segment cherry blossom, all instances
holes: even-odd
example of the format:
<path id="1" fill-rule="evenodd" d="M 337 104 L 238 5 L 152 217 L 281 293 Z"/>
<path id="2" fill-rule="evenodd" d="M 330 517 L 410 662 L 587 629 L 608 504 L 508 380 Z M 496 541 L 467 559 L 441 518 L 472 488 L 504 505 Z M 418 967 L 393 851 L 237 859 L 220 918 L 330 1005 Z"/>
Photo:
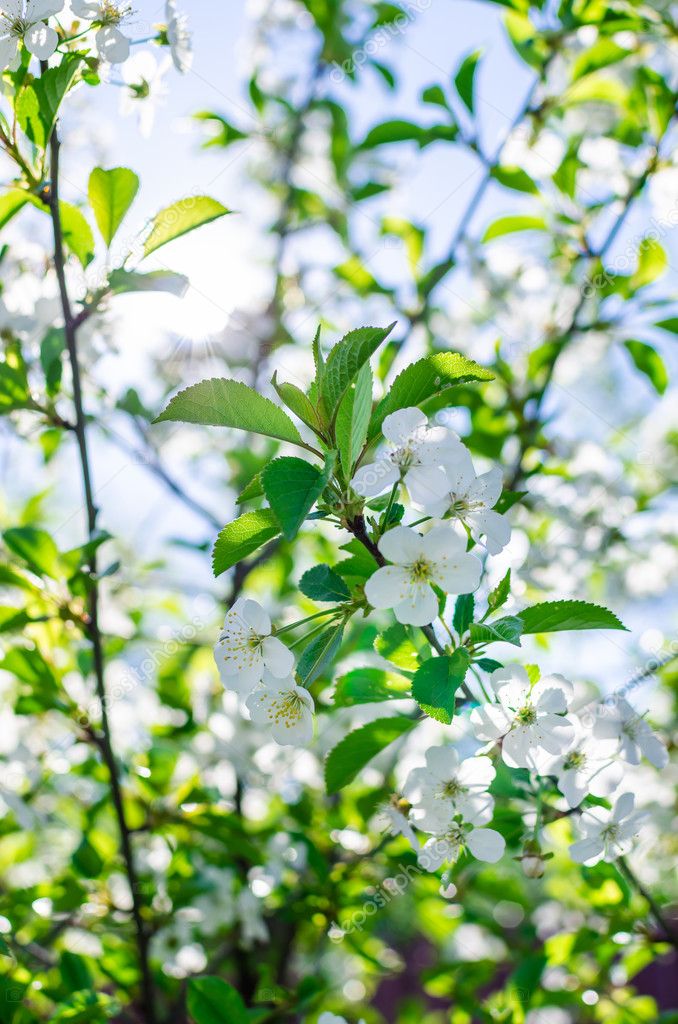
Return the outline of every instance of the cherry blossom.
<path id="1" fill-rule="evenodd" d="M 174 65 L 180 73 L 186 73 L 191 69 L 193 62 L 192 39 L 188 26 L 188 20 L 185 14 L 177 12 L 176 5 L 176 0 L 167 0 L 165 11 L 167 26 L 167 36 Z"/>
<path id="2" fill-rule="evenodd" d="M 123 0 L 71 0 L 71 7 L 76 17 L 90 20 L 97 29 L 95 37 L 98 52 L 101 59 L 112 64 L 122 63 L 128 58 L 130 51 L 130 41 L 120 30 L 120 26 L 132 14 L 132 6 Z"/>
<path id="3" fill-rule="evenodd" d="M 306 745 L 311 740 L 313 732 L 313 716 L 314 702 L 308 690 L 297 685 L 291 675 L 283 679 L 277 678 L 265 669 L 262 685 L 251 693 L 246 702 L 252 721 L 257 725 L 264 726 L 268 728 L 274 740 L 281 744 Z"/>
<path id="4" fill-rule="evenodd" d="M 492 819 L 494 802 L 487 789 L 497 773 L 489 758 L 485 756 L 471 757 L 461 761 L 456 750 L 451 745 L 428 748 L 425 756 L 426 767 L 415 768 L 410 772 L 405 787 L 405 794 L 413 805 L 413 819 L 417 826 L 425 831 L 442 831 L 457 814 L 472 825 L 485 824 Z"/>
<path id="5" fill-rule="evenodd" d="M 451 525 L 437 524 L 424 537 L 411 528 L 399 526 L 387 532 L 380 540 L 378 546 L 381 554 L 393 564 L 379 568 L 365 584 L 365 594 L 369 603 L 376 609 L 393 608 L 399 622 L 420 626 L 432 623 L 438 614 L 438 599 L 433 589 L 433 584 L 448 593 L 464 594 L 472 592 L 478 587 L 482 568 L 480 562 L 474 555 L 467 553 L 465 541 Z"/>
<path id="6" fill-rule="evenodd" d="M 222 632 L 214 648 L 214 655 L 224 685 L 235 690 L 243 696 L 250 693 L 262 679 L 265 669 L 274 677 L 285 678 L 292 672 L 294 665 L 294 656 L 282 642 L 271 634 L 272 627 L 269 615 L 256 601 L 240 598 L 226 614 Z"/>
<path id="7" fill-rule="evenodd" d="M 617 741 L 619 755 L 630 764 L 638 765 L 644 755 L 657 769 L 663 769 L 668 764 L 668 754 L 665 746 L 647 723 L 625 699 L 618 699 L 612 709 L 606 706 L 599 707 L 592 733 L 597 739 Z"/>
<path id="8" fill-rule="evenodd" d="M 413 502 L 423 506 L 425 501 L 438 494 L 444 485 L 444 475 L 440 464 L 447 458 L 452 458 L 462 446 L 456 434 L 443 427 L 429 427 L 427 417 L 417 408 L 405 408 L 391 414 L 384 419 L 382 431 L 390 446 L 377 462 L 361 467 L 354 476 L 351 482 L 353 489 L 363 497 L 372 499 L 400 482 L 404 483 Z"/>
<path id="9" fill-rule="evenodd" d="M 123 65 L 122 78 L 128 88 L 122 91 L 119 110 L 124 117 L 137 113 L 140 132 L 141 136 L 148 137 L 151 132 L 157 108 L 167 95 L 167 88 L 164 78 L 171 64 L 168 57 L 158 62 L 153 54 L 148 51 L 141 51 L 133 56 Z"/>
<path id="10" fill-rule="evenodd" d="M 420 866 L 429 871 L 437 871 L 444 863 L 455 861 L 464 847 L 477 859 L 490 863 L 495 863 L 501 859 L 505 850 L 505 841 L 499 832 L 490 828 L 475 828 L 462 822 L 452 824 L 448 829 L 435 835 L 424 844 L 418 856 Z"/>
<path id="11" fill-rule="evenodd" d="M 635 799 L 632 793 L 622 793 L 611 810 L 599 806 L 588 808 L 582 813 L 579 824 L 584 837 L 570 846 L 570 855 L 575 862 L 592 865 L 602 860 L 610 862 L 629 852 L 647 813 L 634 811 Z"/>
<path id="12" fill-rule="evenodd" d="M 495 467 L 478 477 L 475 471 L 470 453 L 460 444 L 452 459 L 446 458 L 443 477 L 434 477 L 430 482 L 431 489 L 442 483 L 441 491 L 436 495 L 432 493 L 427 501 L 422 502 L 424 508 L 430 515 L 441 518 L 447 515 L 463 523 L 477 542 L 484 536 L 484 543 L 490 554 L 499 554 L 510 540 L 511 528 L 507 517 L 493 510 L 501 495 L 503 483 L 501 468 Z"/>
<path id="13" fill-rule="evenodd" d="M 555 777 L 557 785 L 571 808 L 577 807 L 588 794 L 600 797 L 606 797 L 617 788 L 623 776 L 623 770 L 620 764 L 614 760 L 614 748 L 612 743 L 596 739 L 591 733 L 586 731 L 580 720 L 575 715 L 567 715 L 568 720 L 573 724 L 574 738 L 571 748 L 565 753 L 555 756 L 547 754 L 539 762 L 538 771 L 542 775 Z"/>
<path id="14" fill-rule="evenodd" d="M 522 667 L 514 665 L 494 670 L 490 678 L 499 703 L 485 704 L 473 710 L 470 717 L 478 739 L 495 742 L 501 739 L 502 758 L 509 767 L 537 768 L 540 757 L 544 754 L 560 755 L 570 747 L 574 737 L 574 725 L 564 716 L 573 693 L 572 684 L 560 675 L 546 676 L 532 687 L 526 671 Z"/>
<path id="15" fill-rule="evenodd" d="M 64 0 L 0 0 L 0 70 L 4 70 L 14 64 L 17 57 L 19 42 L 23 41 L 26 48 L 31 54 L 42 60 L 48 59 L 54 52 L 58 43 L 58 36 L 56 30 L 45 23 L 45 19 L 57 14 L 64 8 Z"/>

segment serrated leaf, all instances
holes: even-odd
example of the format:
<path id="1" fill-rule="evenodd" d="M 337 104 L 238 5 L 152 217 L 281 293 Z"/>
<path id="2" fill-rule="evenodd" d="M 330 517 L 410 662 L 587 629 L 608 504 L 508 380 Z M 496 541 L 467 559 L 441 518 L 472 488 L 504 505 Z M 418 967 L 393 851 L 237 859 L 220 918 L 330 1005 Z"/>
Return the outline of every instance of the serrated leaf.
<path id="1" fill-rule="evenodd" d="M 335 432 L 342 468 L 347 477 L 351 475 L 353 467 L 365 443 L 372 409 L 372 373 L 368 362 L 359 371 L 355 380 L 349 387 L 339 405 L 336 419 Z"/>
<path id="2" fill-rule="evenodd" d="M 495 588 L 488 594 L 488 608 L 495 610 L 504 605 L 510 594 L 511 576 L 511 571 L 509 568 L 505 575 Z"/>
<path id="3" fill-rule="evenodd" d="M 470 663 L 469 652 L 459 647 L 453 654 L 430 658 L 421 665 L 412 681 L 412 695 L 424 712 L 431 717 L 444 724 L 450 724 L 454 714 L 457 689 L 463 682 Z"/>
<path id="4" fill-rule="evenodd" d="M 453 620 L 453 627 L 459 636 L 465 632 L 473 621 L 475 602 L 473 593 L 472 594 L 460 595 L 456 598 Z"/>
<path id="5" fill-rule="evenodd" d="M 299 590 L 314 601 L 342 602 L 350 599 L 350 591 L 342 577 L 326 564 L 320 564 L 310 569 L 303 574 L 299 582 Z"/>
<path id="6" fill-rule="evenodd" d="M 516 616 L 521 620 L 524 634 L 542 633 L 569 630 L 606 629 L 626 630 L 626 628 L 614 613 L 604 607 L 583 601 L 571 600 L 539 603 L 522 611 Z"/>
<path id="7" fill-rule="evenodd" d="M 136 196 L 139 188 L 139 177 L 131 170 L 122 166 L 106 170 L 97 166 L 91 172 L 88 185 L 88 197 L 99 230 L 106 245 L 110 246 L 125 216 Z"/>
<path id="8" fill-rule="evenodd" d="M 547 227 L 546 221 L 541 217 L 530 215 L 513 215 L 499 218 L 489 225 L 482 238 L 482 242 L 487 242 L 500 237 L 513 233 L 531 230 L 546 231 Z"/>
<path id="9" fill-rule="evenodd" d="M 233 522 L 227 525 L 219 534 L 215 543 L 212 554 L 214 575 L 218 576 L 259 548 L 281 532 L 277 518 L 271 509 L 262 509 L 245 513 Z"/>
<path id="10" fill-rule="evenodd" d="M 240 504 L 258 497 L 263 496 L 264 492 L 261 472 L 255 474 L 255 475 L 243 489 L 237 498 L 235 503 Z"/>
<path id="11" fill-rule="evenodd" d="M 400 624 L 394 624 L 382 633 L 378 635 L 374 642 L 375 651 L 386 660 L 399 667 L 411 671 L 416 671 L 419 666 L 419 660 L 416 649 L 410 639 L 405 627 Z"/>
<path id="12" fill-rule="evenodd" d="M 325 426 L 320 410 L 316 404 L 299 388 L 288 382 L 278 382 L 274 374 L 272 383 L 277 393 L 286 406 L 303 422 L 318 434 L 322 434 Z"/>
<path id="13" fill-rule="evenodd" d="M 653 346 L 638 340 L 628 340 L 624 342 L 624 346 L 629 353 L 637 369 L 646 376 L 658 394 L 664 394 L 669 382 L 667 369 L 660 355 Z"/>
<path id="14" fill-rule="evenodd" d="M 471 625 L 469 632 L 471 641 L 475 644 L 480 643 L 503 642 L 521 647 L 520 639 L 523 629 L 522 620 L 517 616 L 506 616 L 491 623 L 475 624 Z"/>
<path id="15" fill-rule="evenodd" d="M 327 456 L 325 466 L 321 469 L 297 457 L 280 457 L 268 464 L 262 472 L 262 480 L 266 497 L 279 522 L 285 537 L 289 540 L 294 538 L 309 512 L 326 487 L 332 472 L 335 457 L 333 452 Z"/>
<path id="16" fill-rule="evenodd" d="M 317 635 L 313 639 L 303 651 L 297 666 L 297 673 L 302 685 L 308 686 L 320 675 L 333 660 L 340 648 L 344 630 L 344 623 L 340 622 L 329 626 Z"/>
<path id="17" fill-rule="evenodd" d="M 333 416 L 336 409 L 343 396 L 363 365 L 368 362 L 371 356 L 387 337 L 395 326 L 395 322 L 385 328 L 365 327 L 350 332 L 331 350 L 324 367 L 321 384 L 321 393 L 329 416 Z"/>
<path id="18" fill-rule="evenodd" d="M 218 977 L 203 976 L 189 979 L 187 995 L 187 1009 L 195 1024 L 249 1024 L 249 1015 L 241 996 L 229 983 Z"/>
<path id="19" fill-rule="evenodd" d="M 276 438 L 298 444 L 302 442 L 299 432 L 286 413 L 271 401 L 241 382 L 223 378 L 211 378 L 193 385 L 178 393 L 154 422 L 175 421 L 236 428 Z"/>
<path id="20" fill-rule="evenodd" d="M 455 385 L 473 381 L 488 381 L 494 379 L 494 374 L 458 353 L 448 352 L 440 352 L 423 358 L 405 368 L 395 379 L 382 400 L 375 409 L 369 424 L 368 436 L 371 440 L 377 435 L 386 416 L 399 409 L 415 406 Z"/>
<path id="21" fill-rule="evenodd" d="M 218 201 L 208 196 L 189 196 L 160 211 L 152 220 L 150 230 L 143 243 L 143 254 L 144 258 L 161 247 L 178 238 L 231 212 Z"/>
<path id="22" fill-rule="evenodd" d="M 57 65 L 47 69 L 37 78 L 21 88 L 15 102 L 15 111 L 18 123 L 29 139 L 40 149 L 44 149 L 49 141 L 58 113 L 60 105 L 74 79 L 83 58 L 78 54 L 66 54 Z"/>
<path id="23" fill-rule="evenodd" d="M 474 113 L 474 85 L 478 64 L 481 54 L 481 50 L 476 50 L 465 57 L 460 66 L 454 78 L 454 84 L 459 95 L 470 113 Z"/>
<path id="24" fill-rule="evenodd" d="M 80 209 L 68 203 L 60 201 L 59 208 L 64 244 L 76 257 L 85 269 L 94 258 L 95 252 L 95 244 L 93 232 L 86 218 Z"/>
<path id="25" fill-rule="evenodd" d="M 329 752 L 325 765 L 325 779 L 328 794 L 336 793 L 355 779 L 362 768 L 387 746 L 410 730 L 416 724 L 414 719 L 399 716 L 374 721 L 349 733 L 341 742 Z"/>
<path id="26" fill-rule="evenodd" d="M 333 696 L 334 705 L 340 707 L 346 707 L 389 700 L 402 699 L 410 696 L 410 681 L 402 676 L 377 668 L 366 667 L 352 670 L 338 679 Z"/>

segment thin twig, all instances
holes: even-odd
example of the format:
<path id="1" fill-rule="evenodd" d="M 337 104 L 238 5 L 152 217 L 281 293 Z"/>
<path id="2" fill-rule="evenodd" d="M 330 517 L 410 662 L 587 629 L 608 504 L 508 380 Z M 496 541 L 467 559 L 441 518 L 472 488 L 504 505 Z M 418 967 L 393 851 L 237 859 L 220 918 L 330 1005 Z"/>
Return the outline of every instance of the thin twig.
<path id="1" fill-rule="evenodd" d="M 663 940 L 669 943 L 678 949 L 678 932 L 669 921 L 653 896 L 645 886 L 636 876 L 622 855 L 616 862 L 620 871 L 629 883 L 646 901 L 654 918 L 664 932 Z"/>
<path id="2" fill-rule="evenodd" d="M 101 709 L 101 732 L 98 745 L 108 771 L 112 798 L 120 835 L 121 852 L 130 888 L 141 978 L 142 1002 L 146 1024 L 155 1024 L 156 1020 L 152 977 L 149 961 L 149 942 L 143 919 L 143 907 L 116 759 L 113 751 L 107 707 L 108 702 L 105 681 L 103 643 L 99 622 L 99 596 L 96 549 L 93 545 L 86 558 L 89 577 L 88 600 L 89 621 L 87 631 L 92 648 L 96 691 Z M 72 378 L 73 396 L 76 418 L 74 433 L 77 441 L 86 509 L 88 539 L 91 543 L 96 537 L 98 511 L 95 503 L 89 454 L 80 369 L 77 348 L 77 319 L 73 314 L 65 275 L 65 254 L 59 202 L 59 163 L 60 143 L 56 127 L 50 140 L 51 176 L 49 199 L 54 241 L 54 260 L 64 321 L 64 331 Z"/>

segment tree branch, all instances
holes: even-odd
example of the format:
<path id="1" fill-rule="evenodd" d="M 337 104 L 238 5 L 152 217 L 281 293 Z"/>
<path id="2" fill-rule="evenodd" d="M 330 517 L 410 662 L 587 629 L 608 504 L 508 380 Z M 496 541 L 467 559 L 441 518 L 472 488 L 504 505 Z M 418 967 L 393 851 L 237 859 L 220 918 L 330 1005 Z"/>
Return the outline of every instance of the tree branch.
<path id="1" fill-rule="evenodd" d="M 109 774 L 110 789 L 119 829 L 121 850 L 131 894 L 141 979 L 143 1012 L 146 1024 L 156 1024 L 152 975 L 149 962 L 149 939 L 144 925 L 141 892 L 133 854 L 130 831 L 127 824 L 121 784 L 112 745 L 104 670 L 103 642 L 99 622 L 99 594 L 96 551 L 93 547 L 88 556 L 89 587 L 88 591 L 89 621 L 87 630 L 92 649 L 96 691 L 101 709 L 101 734 L 98 745 Z M 60 143 L 56 127 L 50 139 L 51 181 L 49 191 L 49 204 L 53 229 L 54 247 L 54 261 L 64 322 L 64 331 L 72 378 L 73 398 L 76 416 L 74 431 L 78 447 L 86 511 L 88 540 L 92 541 L 96 535 L 98 511 L 95 503 L 87 436 L 80 369 L 77 348 L 77 329 L 80 320 L 73 315 L 65 274 L 65 254 L 59 202 L 59 163 Z"/>

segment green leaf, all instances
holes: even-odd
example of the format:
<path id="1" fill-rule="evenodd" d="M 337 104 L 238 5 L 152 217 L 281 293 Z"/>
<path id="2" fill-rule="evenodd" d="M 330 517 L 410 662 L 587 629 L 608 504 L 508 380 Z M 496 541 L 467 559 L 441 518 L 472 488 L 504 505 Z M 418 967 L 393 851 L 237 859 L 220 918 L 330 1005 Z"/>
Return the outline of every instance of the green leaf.
<path id="1" fill-rule="evenodd" d="M 218 535 L 212 554 L 214 575 L 218 576 L 246 557 L 280 533 L 280 528 L 277 518 L 271 509 L 263 509 L 245 513 L 233 522 L 227 525 Z"/>
<path id="2" fill-rule="evenodd" d="M 463 648 L 458 648 L 453 654 L 431 658 L 424 662 L 416 673 L 412 682 L 412 695 L 424 712 L 441 723 L 450 724 L 454 714 L 457 689 L 463 682 L 470 663 L 469 653 Z"/>
<path id="3" fill-rule="evenodd" d="M 229 983 L 217 977 L 203 976 L 189 979 L 188 983 L 187 1004 L 188 1011 L 195 1024 L 248 1024 L 249 1020 L 248 1012 L 240 995 Z"/>
<path id="4" fill-rule="evenodd" d="M 48 330 L 41 343 L 40 352 L 40 360 L 44 375 L 47 393 L 52 396 L 58 392 L 62 374 L 62 354 L 65 348 L 65 335 L 63 329 L 53 327 Z"/>
<path id="5" fill-rule="evenodd" d="M 87 220 L 80 209 L 68 203 L 60 201 L 59 205 L 60 215 L 64 243 L 85 269 L 94 258 L 95 252 L 95 244 L 93 232 Z"/>
<path id="6" fill-rule="evenodd" d="M 603 37 L 598 40 L 591 46 L 583 50 L 574 62 L 572 69 L 572 81 L 576 81 L 586 75 L 617 62 L 628 56 L 630 51 L 618 45 L 609 38 Z"/>
<path id="7" fill-rule="evenodd" d="M 511 233 L 533 230 L 546 231 L 547 227 L 546 221 L 541 217 L 530 215 L 513 215 L 499 218 L 492 223 L 486 230 L 481 241 L 486 242 L 504 236 Z"/>
<path id="8" fill-rule="evenodd" d="M 29 194 L 24 190 L 16 188 L 12 188 L 0 195 L 0 230 L 29 202 Z"/>
<path id="9" fill-rule="evenodd" d="M 509 568 L 504 577 L 494 589 L 488 594 L 488 608 L 495 610 L 504 605 L 510 594 L 511 576 L 511 571 Z"/>
<path id="10" fill-rule="evenodd" d="M 528 194 L 539 194 L 539 188 L 531 177 L 522 168 L 510 166 L 503 167 L 494 167 L 491 172 L 491 176 L 502 185 L 508 188 Z"/>
<path id="11" fill-rule="evenodd" d="M 325 765 L 325 778 L 328 795 L 336 793 L 356 778 L 363 767 L 387 746 L 410 730 L 416 724 L 414 719 L 399 716 L 374 721 L 351 732 L 336 746 L 328 754 Z"/>
<path id="12" fill-rule="evenodd" d="M 189 285 L 189 279 L 184 275 L 170 271 L 160 270 L 143 273 L 128 271 L 118 267 L 110 273 L 108 283 L 110 291 L 114 294 L 119 294 L 155 291 L 168 293 L 181 298 L 186 292 Z"/>
<path id="13" fill-rule="evenodd" d="M 314 601 L 342 602 L 350 599 L 350 591 L 343 579 L 331 568 L 325 564 L 320 564 L 310 569 L 303 574 L 299 583 L 299 590 Z"/>
<path id="14" fill-rule="evenodd" d="M 474 114 L 474 85 L 478 64 L 481 54 L 481 50 L 476 50 L 466 56 L 462 62 L 454 78 L 454 84 L 460 97 L 471 114 Z"/>
<path id="15" fill-rule="evenodd" d="M 346 476 L 350 478 L 355 463 L 366 441 L 372 406 L 372 373 L 368 362 L 359 371 L 355 380 L 349 387 L 340 403 L 337 413 L 335 430 L 342 468 Z"/>
<path id="16" fill-rule="evenodd" d="M 678 317 L 670 318 L 657 322 L 654 326 L 662 329 L 674 334 L 678 334 Z"/>
<path id="17" fill-rule="evenodd" d="M 658 394 L 664 394 L 668 385 L 668 373 L 661 357 L 653 346 L 638 340 L 628 340 L 623 343 L 637 369 L 647 377 Z"/>
<path id="18" fill-rule="evenodd" d="M 236 499 L 236 503 L 240 504 L 258 497 L 263 496 L 264 492 L 261 472 L 255 474 Z"/>
<path id="19" fill-rule="evenodd" d="M 422 102 L 439 106 L 447 110 L 450 109 L 448 101 L 442 88 L 438 85 L 434 84 L 424 89 L 421 94 L 421 98 Z"/>
<path id="20" fill-rule="evenodd" d="M 308 686 L 318 677 L 333 660 L 340 648 L 344 630 L 344 623 L 340 622 L 329 626 L 312 639 L 301 655 L 296 670 L 302 685 Z"/>
<path id="21" fill-rule="evenodd" d="M 119 167 L 107 170 L 97 166 L 90 174 L 88 189 L 89 201 L 99 230 L 106 245 L 110 246 L 125 216 L 136 196 L 139 188 L 139 178 L 133 171 L 125 167 Z"/>
<path id="22" fill-rule="evenodd" d="M 407 141 L 415 141 L 420 144 L 423 130 L 421 126 L 412 122 L 400 119 L 394 119 L 377 125 L 371 129 L 357 148 L 362 149 L 372 149 L 382 145 Z"/>
<path id="23" fill-rule="evenodd" d="M 62 102 L 76 75 L 83 58 L 80 54 L 66 54 L 56 66 L 45 70 L 39 77 L 34 79 L 20 90 L 15 103 L 15 111 L 18 123 L 29 139 L 40 149 L 44 149 L 49 141 Z"/>
<path id="24" fill-rule="evenodd" d="M 48 710 L 58 705 L 59 683 L 50 666 L 37 649 L 16 647 L 9 650 L 0 661 L 0 668 L 12 675 L 22 684 L 21 695 L 16 707 L 17 713 L 33 714 Z"/>
<path id="25" fill-rule="evenodd" d="M 328 414 L 332 416 L 348 388 L 364 364 L 368 362 L 371 356 L 387 337 L 395 326 L 395 322 L 385 328 L 363 327 L 349 333 L 336 344 L 329 354 L 323 372 L 321 384 L 321 392 Z"/>
<path id="26" fill-rule="evenodd" d="M 523 630 L 522 620 L 517 616 L 506 616 L 491 623 L 477 624 L 472 624 L 469 631 L 472 644 L 481 643 L 504 642 L 520 647 L 520 640 Z"/>
<path id="27" fill-rule="evenodd" d="M 6 413 L 18 409 L 24 409 L 33 407 L 28 381 L 25 372 L 3 361 L 0 365 L 0 413 Z"/>
<path id="28" fill-rule="evenodd" d="M 449 352 L 439 352 L 421 359 L 408 366 L 397 376 L 376 408 L 370 420 L 368 436 L 372 440 L 379 431 L 385 417 L 398 409 L 416 406 L 458 384 L 474 381 L 486 381 L 494 379 L 493 374 L 473 361 L 457 353 Z"/>
<path id="29" fill-rule="evenodd" d="M 419 659 L 415 648 L 404 626 L 400 624 L 394 624 L 375 638 L 374 646 L 377 653 L 386 660 L 399 667 L 411 671 L 416 671 L 419 666 Z"/>
<path id="30" fill-rule="evenodd" d="M 453 627 L 460 636 L 465 632 L 473 621 L 475 602 L 473 593 L 472 594 L 460 595 L 456 598 L 453 620 Z"/>
<path id="31" fill-rule="evenodd" d="M 231 212 L 215 199 L 207 196 L 189 196 L 162 210 L 152 219 L 150 230 L 143 244 L 143 254 L 144 258 L 161 247 L 195 229 L 227 215 Z"/>
<path id="32" fill-rule="evenodd" d="M 278 382 L 275 373 L 272 382 L 273 386 L 281 399 L 285 404 L 296 416 L 316 433 L 321 435 L 326 427 L 320 410 L 301 389 L 290 383 L 284 382 Z"/>
<path id="33" fill-rule="evenodd" d="M 299 444 L 303 441 L 297 429 L 286 413 L 271 401 L 243 383 L 225 378 L 211 378 L 193 385 L 178 393 L 154 422 L 176 421 L 236 428 Z"/>
<path id="34" fill-rule="evenodd" d="M 391 672 L 376 668 L 367 667 L 352 670 L 338 679 L 333 696 L 333 702 L 335 706 L 344 707 L 406 698 L 410 696 L 410 683 L 408 679 Z"/>
<path id="35" fill-rule="evenodd" d="M 604 629 L 627 630 L 615 614 L 606 608 L 583 601 L 564 600 L 537 604 L 524 610 L 517 615 L 523 625 L 523 633 L 527 634 L 542 633 L 569 630 Z"/>
<path id="36" fill-rule="evenodd" d="M 266 466 L 262 473 L 262 478 L 265 495 L 280 524 L 283 533 L 287 541 L 293 539 L 309 513 L 327 485 L 334 466 L 335 454 L 331 452 L 326 458 L 325 466 L 322 470 L 300 458 L 294 457 L 281 457 L 274 460 Z"/>
<path id="37" fill-rule="evenodd" d="M 46 575 L 52 578 L 58 578 L 62 575 L 59 563 L 59 554 L 58 549 L 50 534 L 34 527 L 26 526 L 11 528 L 5 531 L 3 535 L 4 542 L 13 553 L 19 556 L 36 575 L 42 576 Z"/>
<path id="38" fill-rule="evenodd" d="M 638 265 L 629 282 L 630 290 L 634 292 L 652 283 L 666 272 L 668 265 L 668 258 L 666 252 L 660 243 L 651 236 L 642 240 L 638 249 Z"/>

